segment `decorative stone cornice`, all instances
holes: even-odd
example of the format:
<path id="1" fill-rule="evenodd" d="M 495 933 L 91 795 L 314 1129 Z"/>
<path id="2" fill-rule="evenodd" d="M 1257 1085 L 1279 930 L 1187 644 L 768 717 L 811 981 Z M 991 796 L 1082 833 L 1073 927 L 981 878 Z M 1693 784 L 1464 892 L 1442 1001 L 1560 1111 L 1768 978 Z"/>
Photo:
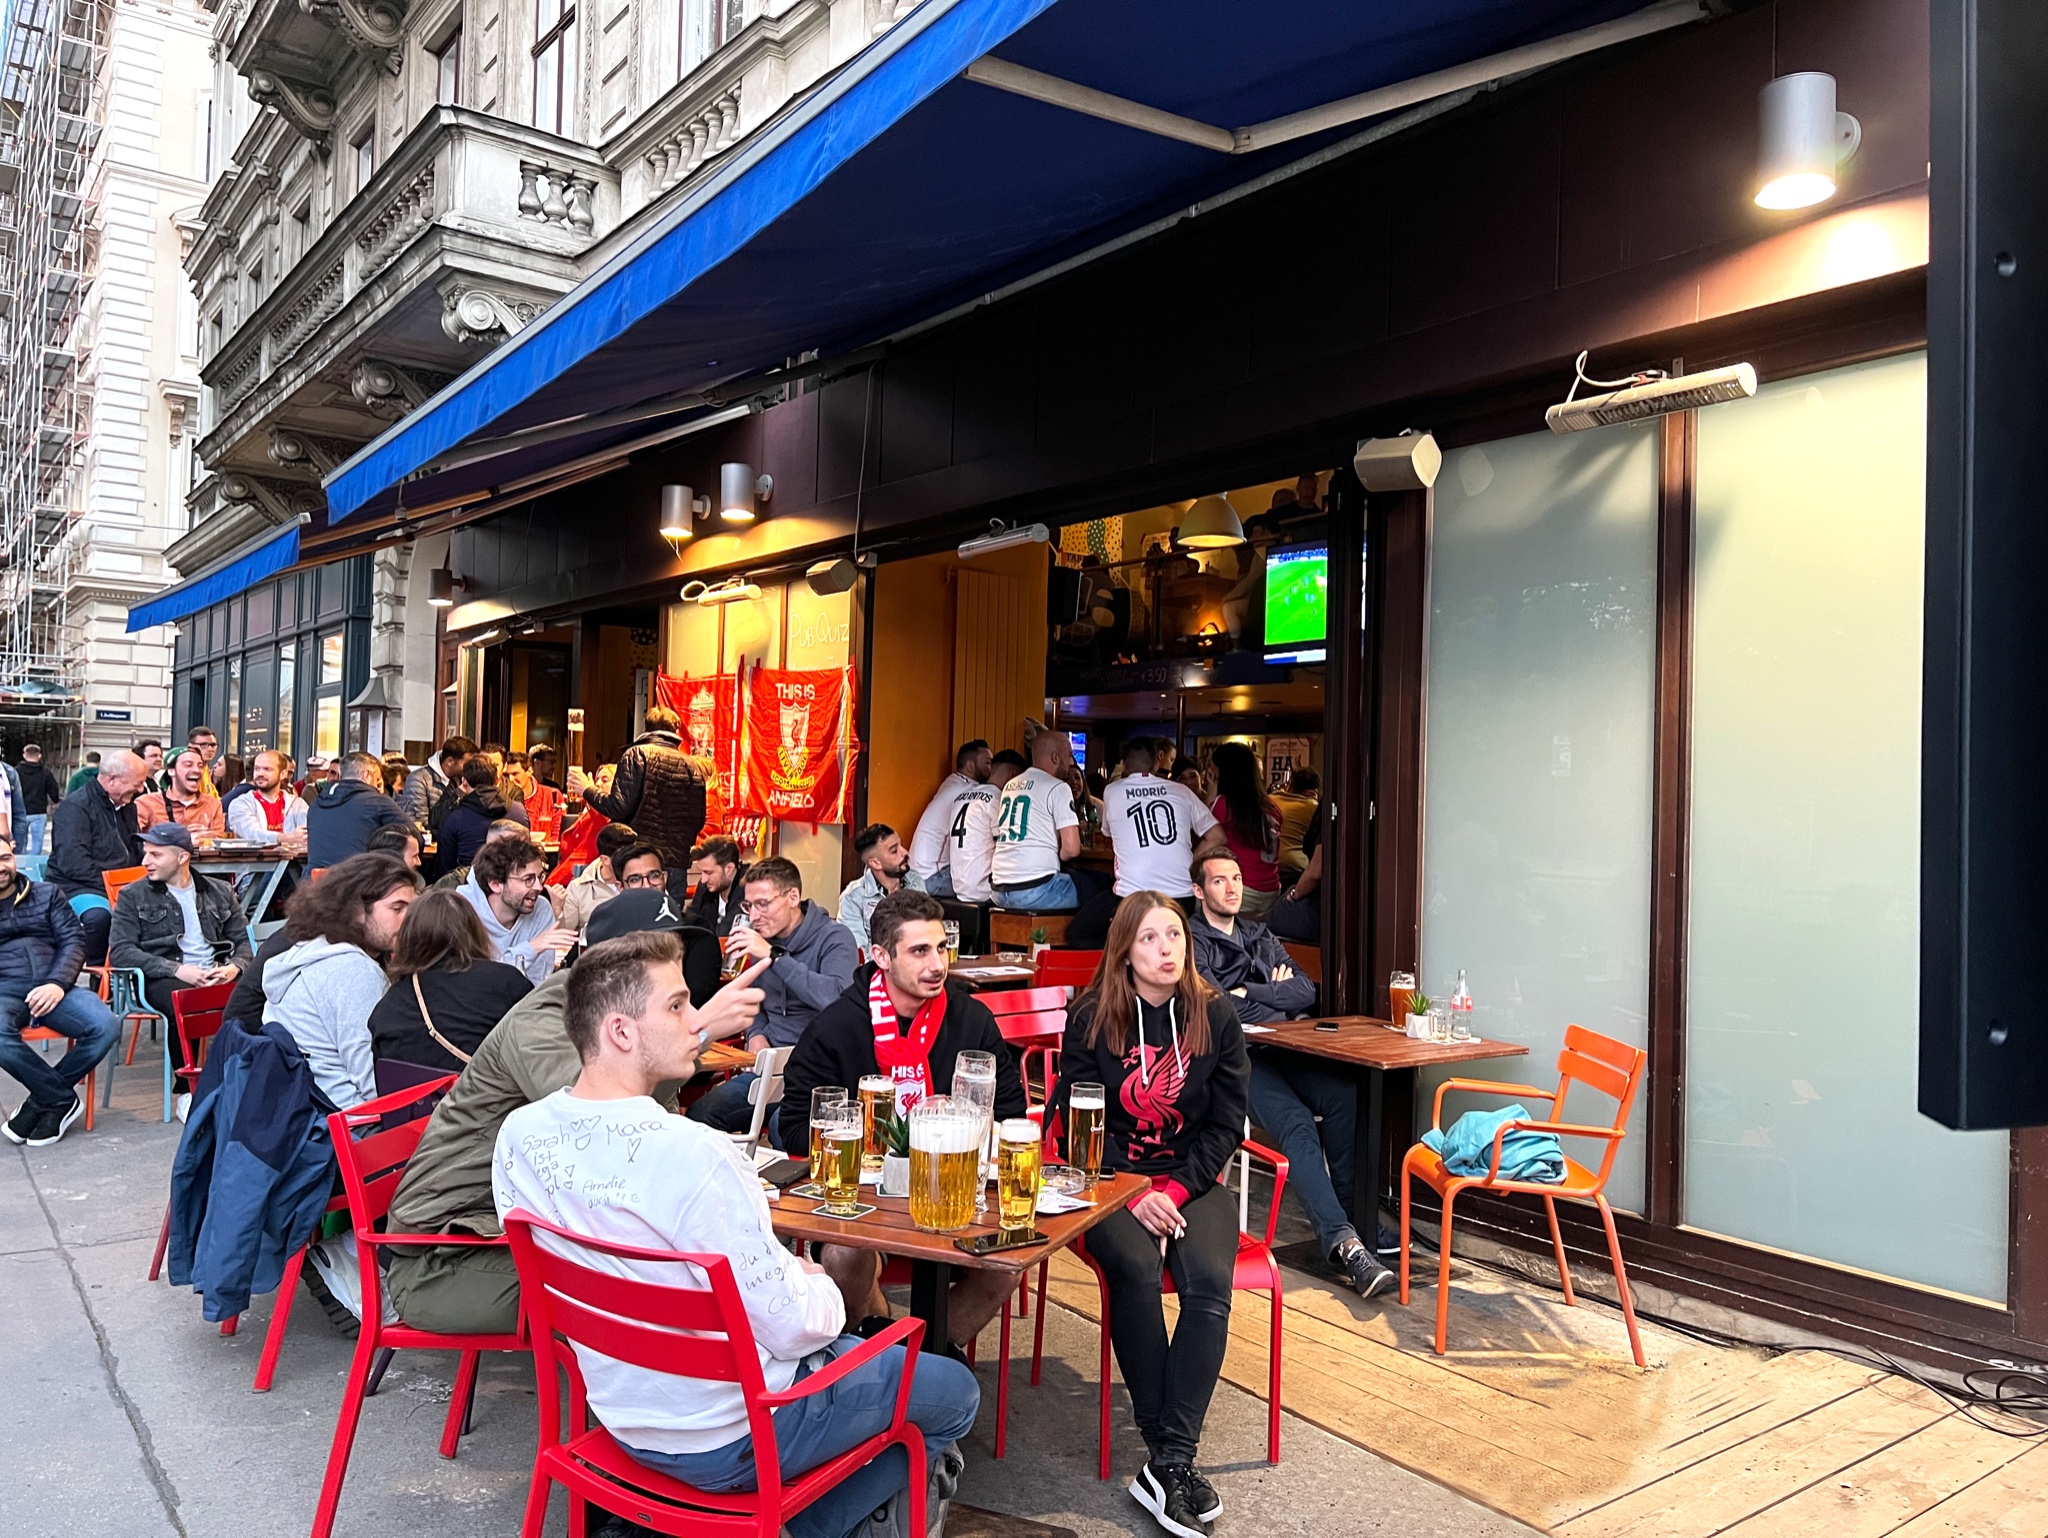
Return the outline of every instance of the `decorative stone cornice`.
<path id="1" fill-rule="evenodd" d="M 286 470 L 296 470 L 321 479 L 330 473 L 361 445 L 357 442 L 306 433 L 292 427 L 274 426 L 269 429 L 267 455 L 271 462 Z"/>
<path id="2" fill-rule="evenodd" d="M 387 421 L 398 420 L 422 404 L 453 378 L 452 374 L 413 368 L 374 358 L 364 358 L 353 364 L 350 375 L 350 388 L 357 401 L 373 414 Z"/>
<path id="3" fill-rule="evenodd" d="M 388 0 L 298 0 L 300 11 L 339 29 L 356 49 L 381 61 L 385 69 L 394 76 L 400 72 L 403 63 L 404 17 L 402 9 Z"/>
<path id="4" fill-rule="evenodd" d="M 287 312 L 269 330 L 273 358 L 283 360 L 295 352 L 300 345 L 341 308 L 345 298 L 343 266 L 336 262 L 327 273 L 308 286 Z"/>
<path id="5" fill-rule="evenodd" d="M 268 70 L 254 70 L 248 76 L 250 97 L 260 104 L 274 108 L 291 127 L 323 153 L 328 150 L 336 113 L 334 97 L 323 87 L 312 83 L 289 80 Z"/>
<path id="6" fill-rule="evenodd" d="M 247 504 L 257 509 L 271 524 L 280 525 L 296 521 L 301 513 L 314 513 L 324 507 L 324 499 L 316 489 L 295 483 L 235 472 L 219 477 L 218 494 L 223 505 Z"/>
<path id="7" fill-rule="evenodd" d="M 361 253 L 358 281 L 367 281 L 391 261 L 413 238 L 433 222 L 436 179 L 434 166 L 430 161 L 393 198 L 386 208 L 355 237 Z"/>
<path id="8" fill-rule="evenodd" d="M 516 333 L 545 310 L 545 303 L 528 299 L 512 297 L 464 282 L 455 282 L 443 289 L 444 310 L 441 323 L 444 332 L 452 340 L 465 344 L 495 345 Z"/>

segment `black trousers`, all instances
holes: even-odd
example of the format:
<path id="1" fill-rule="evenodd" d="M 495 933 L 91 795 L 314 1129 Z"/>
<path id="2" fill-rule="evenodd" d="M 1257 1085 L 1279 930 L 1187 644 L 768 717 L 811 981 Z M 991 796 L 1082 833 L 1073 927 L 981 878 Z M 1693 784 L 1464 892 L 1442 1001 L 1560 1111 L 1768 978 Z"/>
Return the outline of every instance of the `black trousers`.
<path id="1" fill-rule="evenodd" d="M 1112 1344 L 1133 1403 L 1135 1419 L 1154 1463 L 1193 1462 L 1226 1350 L 1238 1232 L 1235 1195 L 1220 1183 L 1182 1207 L 1186 1237 L 1168 1241 L 1162 1263 L 1159 1240 L 1126 1211 L 1119 1211 L 1087 1232 L 1085 1247 L 1107 1280 Z M 1165 1325 L 1161 1280 L 1162 1267 L 1171 1271 L 1181 1310 L 1170 1342 Z"/>
<path id="2" fill-rule="evenodd" d="M 112 916 L 111 908 L 93 907 L 80 914 L 79 918 L 84 934 L 86 965 L 98 965 L 106 961 Z"/>
<path id="3" fill-rule="evenodd" d="M 186 1067 L 183 1045 L 176 1028 L 172 1005 L 172 993 L 188 986 L 174 978 L 151 978 L 144 978 L 143 992 L 149 1007 L 157 1011 L 165 1021 L 166 1047 L 174 1070 Z"/>

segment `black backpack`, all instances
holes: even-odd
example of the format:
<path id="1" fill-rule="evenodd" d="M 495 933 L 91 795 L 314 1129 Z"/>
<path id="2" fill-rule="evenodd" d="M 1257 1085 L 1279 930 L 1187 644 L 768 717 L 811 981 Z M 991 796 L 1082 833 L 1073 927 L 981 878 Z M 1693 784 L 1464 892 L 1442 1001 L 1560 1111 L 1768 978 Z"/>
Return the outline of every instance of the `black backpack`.
<path id="1" fill-rule="evenodd" d="M 449 813 L 461 799 L 467 787 L 458 776 L 449 780 L 442 790 L 439 797 L 429 810 L 427 820 L 429 832 L 437 835 Z"/>

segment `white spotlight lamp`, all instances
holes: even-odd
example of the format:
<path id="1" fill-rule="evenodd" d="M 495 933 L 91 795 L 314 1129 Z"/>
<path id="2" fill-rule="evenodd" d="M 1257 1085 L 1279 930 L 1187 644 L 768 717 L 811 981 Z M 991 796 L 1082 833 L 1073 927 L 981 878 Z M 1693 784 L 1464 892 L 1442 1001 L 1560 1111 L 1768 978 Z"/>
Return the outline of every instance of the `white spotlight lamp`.
<path id="1" fill-rule="evenodd" d="M 1817 205 L 1836 194 L 1839 167 L 1855 155 L 1863 134 L 1858 119 L 1836 109 L 1836 78 L 1824 72 L 1800 72 L 1772 79 L 1759 96 L 1761 139 L 1756 205 L 1769 210 L 1791 210 Z"/>
<path id="2" fill-rule="evenodd" d="M 669 484 L 661 487 L 659 534 L 674 546 L 693 537 L 695 517 L 709 512 L 709 498 L 696 496 L 691 486 Z"/>
<path id="3" fill-rule="evenodd" d="M 767 501 L 772 497 L 773 486 L 772 477 L 766 474 L 757 475 L 752 466 L 741 462 L 727 462 L 720 466 L 720 495 L 719 504 L 721 515 L 726 522 L 752 522 L 757 514 L 757 503 Z"/>
<path id="4" fill-rule="evenodd" d="M 459 581 L 447 566 L 433 568 L 429 576 L 429 593 L 427 599 L 429 606 L 439 608 L 451 608 L 455 602 L 454 591 Z"/>

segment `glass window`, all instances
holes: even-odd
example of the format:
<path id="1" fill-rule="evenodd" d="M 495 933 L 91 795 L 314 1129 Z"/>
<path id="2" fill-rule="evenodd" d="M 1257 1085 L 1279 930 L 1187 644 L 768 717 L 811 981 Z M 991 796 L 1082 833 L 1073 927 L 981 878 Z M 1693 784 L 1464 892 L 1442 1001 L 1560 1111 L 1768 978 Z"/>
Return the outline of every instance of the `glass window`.
<path id="1" fill-rule="evenodd" d="M 347 563 L 329 563 L 308 576 L 316 578 L 318 583 L 318 613 L 322 618 L 343 613 L 347 603 Z"/>
<path id="2" fill-rule="evenodd" d="M 363 126 L 356 137 L 351 141 L 354 172 L 353 192 L 360 193 L 373 178 L 376 168 L 376 145 L 374 120 Z"/>
<path id="3" fill-rule="evenodd" d="M 339 685 L 343 680 L 344 640 L 342 633 L 336 632 L 321 637 L 320 644 L 321 651 L 319 681 L 321 686 Z"/>
<path id="4" fill-rule="evenodd" d="M 577 78 L 576 6 L 563 0 L 536 0 L 533 57 L 533 125 L 554 134 L 567 134 L 573 125 Z"/>
<path id="5" fill-rule="evenodd" d="M 272 736 L 276 706 L 276 660 L 274 654 L 266 650 L 252 653 L 247 657 L 241 739 L 244 755 L 251 755 L 262 749 L 275 746 Z"/>
<path id="6" fill-rule="evenodd" d="M 323 692 L 316 700 L 315 752 L 330 759 L 339 754 L 342 705 L 340 695 L 338 691 L 331 693 Z"/>
<path id="7" fill-rule="evenodd" d="M 1545 1084 L 1570 1022 L 1641 1047 L 1647 1044 L 1658 446 L 1654 424 L 1561 437 L 1546 432 L 1452 452 L 1435 486 L 1431 542 L 1420 987 L 1447 999 L 1462 968 L 1475 1001 L 1475 1034 L 1528 1044 L 1528 1064 L 1507 1077 Z M 1608 1193 L 1616 1205 L 1640 1211 L 1644 1197 L 1643 1099 L 1639 1095 Z M 1612 1124 L 1613 1102 L 1582 1088 L 1566 1110 L 1569 1120 Z M 1566 1152 L 1594 1163 L 1604 1150 L 1581 1141 Z"/>
<path id="8" fill-rule="evenodd" d="M 247 600 L 247 629 L 250 640 L 264 639 L 275 633 L 276 625 L 276 584 L 266 584 L 250 591 Z"/>
<path id="9" fill-rule="evenodd" d="M 1697 1228 L 1999 1302 L 2007 1296 L 2008 1140 L 2003 1132 L 1953 1133 L 1916 1113 L 1925 358 L 1916 354 L 1766 386 L 1755 399 L 1700 413 L 1695 580 L 1686 1094 L 1685 1218 Z"/>
<path id="10" fill-rule="evenodd" d="M 462 31 L 458 26 L 440 47 L 434 50 L 436 65 L 436 103 L 443 105 L 458 105 L 461 99 Z"/>
<path id="11" fill-rule="evenodd" d="M 224 723 L 225 739 L 222 745 L 228 753 L 241 753 L 240 731 L 242 695 L 242 673 L 243 659 L 239 655 L 228 658 L 226 670 L 225 719 Z"/>
<path id="12" fill-rule="evenodd" d="M 680 79 L 717 51 L 727 39 L 727 0 L 680 0 L 677 75 Z"/>
<path id="13" fill-rule="evenodd" d="M 276 747 L 280 751 L 290 754 L 295 752 L 293 745 L 293 732 L 296 679 L 296 659 L 297 645 L 295 641 L 285 641 L 279 646 L 278 662 Z"/>

